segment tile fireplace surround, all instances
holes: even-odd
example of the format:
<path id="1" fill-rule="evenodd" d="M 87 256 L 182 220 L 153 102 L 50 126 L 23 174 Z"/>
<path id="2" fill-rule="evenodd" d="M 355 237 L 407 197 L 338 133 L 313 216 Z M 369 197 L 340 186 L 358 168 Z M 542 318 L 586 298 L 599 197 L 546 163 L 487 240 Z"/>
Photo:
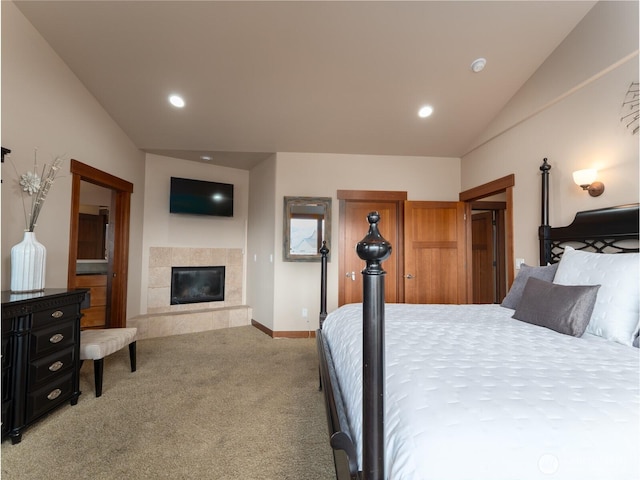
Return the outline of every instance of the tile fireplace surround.
<path id="1" fill-rule="evenodd" d="M 151 247 L 149 253 L 149 264 L 147 302 L 147 314 L 129 319 L 126 326 L 138 328 L 138 339 L 175 335 L 251 324 L 251 308 L 242 304 L 243 294 L 243 255 L 241 249 L 168 247 Z M 171 270 L 172 266 L 225 266 L 225 300 L 220 302 L 210 302 L 175 305 L 170 305 L 171 285 Z"/>

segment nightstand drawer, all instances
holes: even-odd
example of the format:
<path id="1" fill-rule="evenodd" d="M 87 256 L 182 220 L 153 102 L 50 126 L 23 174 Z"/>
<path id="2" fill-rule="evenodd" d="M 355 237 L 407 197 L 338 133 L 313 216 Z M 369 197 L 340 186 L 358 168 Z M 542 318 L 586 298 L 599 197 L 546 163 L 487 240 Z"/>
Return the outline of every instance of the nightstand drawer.
<path id="1" fill-rule="evenodd" d="M 32 328 L 37 328 L 45 326 L 53 321 L 58 322 L 67 318 L 75 318 L 78 314 L 78 304 L 69 304 L 71 305 L 66 305 L 33 313 Z"/>
<path id="2" fill-rule="evenodd" d="M 45 413 L 56 406 L 70 399 L 73 389 L 73 372 L 69 372 L 64 376 L 57 380 L 48 384 L 33 392 L 28 393 L 27 397 L 26 420 L 28 422 Z"/>
<path id="3" fill-rule="evenodd" d="M 74 344 L 76 340 L 75 335 L 75 320 L 70 320 L 48 328 L 31 332 L 30 337 L 30 359 L 35 359 L 47 354 L 55 352 Z"/>
<path id="4" fill-rule="evenodd" d="M 75 350 L 73 345 L 61 351 L 35 361 L 31 362 L 29 366 L 28 387 L 31 391 L 34 385 L 53 380 L 55 377 L 64 375 L 74 364 Z"/>

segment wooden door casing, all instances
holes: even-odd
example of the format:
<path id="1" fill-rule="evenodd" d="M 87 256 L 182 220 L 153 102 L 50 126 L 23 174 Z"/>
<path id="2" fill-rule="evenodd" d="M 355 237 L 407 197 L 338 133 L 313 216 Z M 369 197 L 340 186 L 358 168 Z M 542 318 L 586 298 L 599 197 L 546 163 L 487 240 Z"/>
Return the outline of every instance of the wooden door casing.
<path id="1" fill-rule="evenodd" d="M 500 303 L 505 298 L 507 291 L 508 272 L 506 266 L 506 251 L 507 245 L 506 218 L 505 209 L 502 208 L 495 211 L 496 231 L 496 239 L 495 237 L 496 246 L 496 303 Z"/>
<path id="2" fill-rule="evenodd" d="M 404 203 L 404 245 L 405 303 L 446 304 L 468 303 L 466 272 L 466 241 L 465 206 L 463 202 L 444 202 L 413 201 Z"/>

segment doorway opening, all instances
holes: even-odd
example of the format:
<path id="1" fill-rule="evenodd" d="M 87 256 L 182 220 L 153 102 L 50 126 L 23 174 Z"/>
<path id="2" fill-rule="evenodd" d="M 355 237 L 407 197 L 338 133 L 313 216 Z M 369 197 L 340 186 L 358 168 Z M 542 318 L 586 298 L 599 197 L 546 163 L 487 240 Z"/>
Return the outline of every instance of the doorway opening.
<path id="1" fill-rule="evenodd" d="M 69 167 L 72 175 L 72 196 L 69 249 L 68 278 L 67 282 L 68 288 L 90 288 L 91 307 L 85 311 L 81 323 L 82 328 L 110 328 L 126 326 L 126 310 L 129 242 L 130 198 L 134 184 L 72 159 Z M 103 196 L 98 203 L 97 213 L 96 217 L 87 222 L 87 208 L 83 207 L 81 191 L 89 192 L 92 188 Z M 86 271 L 86 266 L 89 264 L 100 271 Z M 85 258 L 88 256 L 97 256 L 97 258 Z"/>
<path id="2" fill-rule="evenodd" d="M 500 303 L 506 294 L 506 270 L 505 247 L 506 243 L 505 226 L 505 216 L 506 202 L 500 201 L 478 201 L 471 204 L 472 213 L 471 217 L 472 223 L 472 232 L 471 236 L 472 248 L 472 302 L 477 304 Z"/>
<path id="3" fill-rule="evenodd" d="M 468 244 L 467 254 L 470 259 L 471 272 L 467 274 L 468 291 L 473 292 L 472 303 L 500 303 L 506 294 L 507 289 L 512 283 L 515 275 L 513 245 L 513 188 L 515 184 L 515 176 L 511 174 L 460 193 L 458 198 L 466 204 L 467 217 L 474 219 L 474 214 L 484 213 L 484 221 L 491 215 L 491 222 L 495 219 L 496 225 L 491 224 L 491 241 L 488 240 L 488 228 L 482 227 L 474 222 L 468 222 L 468 236 L 471 240 Z M 473 254 L 480 259 L 481 255 L 480 244 L 487 244 L 492 253 L 490 276 L 484 271 L 475 271 L 479 268 L 486 268 L 487 260 L 482 260 L 482 264 L 477 265 Z M 485 284 L 480 282 L 489 282 L 489 287 Z M 478 222 L 483 217 L 477 216 Z M 474 245 L 479 248 L 474 252 Z"/>

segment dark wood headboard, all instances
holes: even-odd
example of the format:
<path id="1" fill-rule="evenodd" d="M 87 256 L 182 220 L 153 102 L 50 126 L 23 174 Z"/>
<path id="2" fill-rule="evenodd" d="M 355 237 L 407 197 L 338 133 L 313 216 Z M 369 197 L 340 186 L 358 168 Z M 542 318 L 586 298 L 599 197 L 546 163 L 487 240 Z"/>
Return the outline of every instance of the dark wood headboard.
<path id="1" fill-rule="evenodd" d="M 539 228 L 540 252 L 540 265 L 545 265 L 549 263 L 557 263 L 561 258 L 565 245 L 571 245 L 574 249 L 585 250 L 600 253 L 622 253 L 639 252 L 638 241 L 640 231 L 639 224 L 640 212 L 638 203 L 578 212 L 570 226 L 552 228 L 548 223 L 549 213 L 548 178 L 550 167 L 545 158 L 543 164 L 540 168 L 542 172 L 542 223 Z"/>

